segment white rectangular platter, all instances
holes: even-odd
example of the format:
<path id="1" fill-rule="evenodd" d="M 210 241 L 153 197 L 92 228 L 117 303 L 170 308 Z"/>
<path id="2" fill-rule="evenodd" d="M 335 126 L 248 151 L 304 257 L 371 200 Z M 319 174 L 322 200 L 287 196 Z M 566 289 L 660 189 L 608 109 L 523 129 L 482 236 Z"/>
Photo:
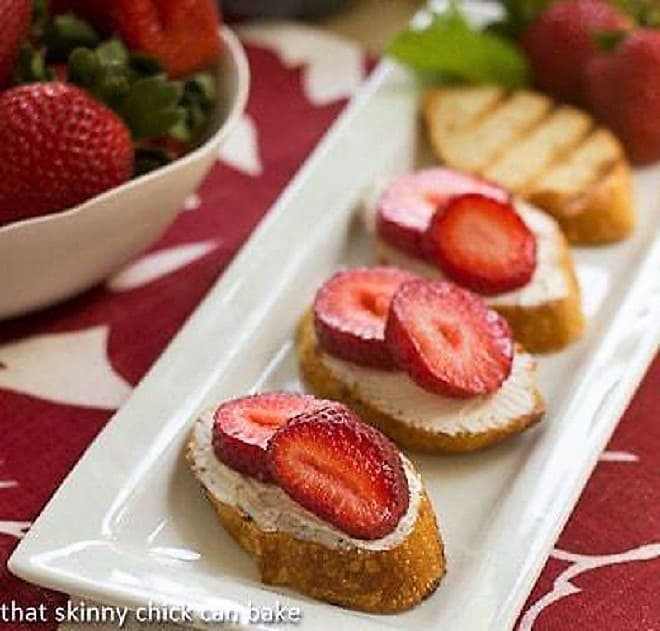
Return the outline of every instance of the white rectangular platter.
<path id="1" fill-rule="evenodd" d="M 435 507 L 448 552 L 448 573 L 437 592 L 413 611 L 382 617 L 351 612 L 261 585 L 255 565 L 222 529 L 183 462 L 182 453 L 187 433 L 201 407 L 249 392 L 273 388 L 300 389 L 292 345 L 293 327 L 321 281 L 339 266 L 371 262 L 370 247 L 355 214 L 365 191 L 378 177 L 411 168 L 419 158 L 418 89 L 406 72 L 387 63 L 381 65 L 338 121 L 229 268 L 121 410 L 114 417 L 53 498 L 11 559 L 11 570 L 29 581 L 104 603 L 140 607 L 151 601 L 175 606 L 184 604 L 199 611 L 239 609 L 248 603 L 269 606 L 279 599 L 303 609 L 303 630 L 372 629 L 504 630 L 510 628 L 599 455 L 657 348 L 660 335 L 660 167 L 634 173 L 640 224 L 631 239 L 619 245 L 574 251 L 590 328 L 585 338 L 565 352 L 540 359 L 540 380 L 549 408 L 544 422 L 518 439 L 478 454 L 449 457 L 412 457 L 421 469 Z"/>

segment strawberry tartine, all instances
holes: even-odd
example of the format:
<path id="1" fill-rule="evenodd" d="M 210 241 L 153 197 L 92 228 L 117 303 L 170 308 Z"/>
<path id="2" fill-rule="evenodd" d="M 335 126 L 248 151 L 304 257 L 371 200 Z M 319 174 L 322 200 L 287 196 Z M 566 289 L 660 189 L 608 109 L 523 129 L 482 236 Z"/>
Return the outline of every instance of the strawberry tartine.
<path id="1" fill-rule="evenodd" d="M 532 352 L 546 352 L 562 348 L 580 336 L 584 327 L 579 290 L 566 240 L 556 222 L 545 213 L 525 202 L 512 199 L 505 189 L 475 177 L 443 168 L 431 168 L 396 177 L 367 211 L 367 222 L 375 234 L 376 256 L 380 262 L 399 267 L 428 278 L 447 278 L 484 297 L 488 305 L 500 312 L 508 321 L 516 339 Z"/>
<path id="2" fill-rule="evenodd" d="M 380 267 L 341 271 L 328 280 L 317 292 L 312 311 L 302 318 L 298 332 L 298 355 L 302 378 L 314 394 L 346 403 L 365 420 L 380 429 L 403 447 L 433 452 L 471 451 L 504 439 L 538 421 L 544 413 L 544 404 L 536 384 L 536 368 L 534 360 L 521 346 L 514 343 L 507 322 L 477 295 L 450 282 L 426 280 L 394 268 Z"/>
<path id="3" fill-rule="evenodd" d="M 414 465 L 384 435 L 362 421 L 344 404 L 299 394 L 273 392 L 232 400 L 204 413 L 194 426 L 187 448 L 187 460 L 226 529 L 258 562 L 263 583 L 289 586 L 315 598 L 352 608 L 381 613 L 394 612 L 410 608 L 434 591 L 445 571 L 444 551 L 432 507 Z"/>

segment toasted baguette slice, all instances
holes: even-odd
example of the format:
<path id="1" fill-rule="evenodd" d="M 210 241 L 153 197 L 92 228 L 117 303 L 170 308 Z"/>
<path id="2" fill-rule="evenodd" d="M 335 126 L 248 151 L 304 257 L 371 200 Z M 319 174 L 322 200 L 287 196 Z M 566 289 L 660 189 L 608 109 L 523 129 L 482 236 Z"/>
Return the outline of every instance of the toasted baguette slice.
<path id="1" fill-rule="evenodd" d="M 576 108 L 557 104 L 539 93 L 524 91 L 509 93 L 497 87 L 449 87 L 431 90 L 425 101 L 424 111 L 433 150 L 439 159 L 451 168 L 478 174 L 503 186 L 534 203 L 555 217 L 572 243 L 597 244 L 624 239 L 634 227 L 635 219 L 629 168 L 622 146 L 612 133 L 596 124 L 588 114 Z"/>
<path id="2" fill-rule="evenodd" d="M 537 267 L 530 282 L 518 290 L 484 298 L 488 305 L 502 314 L 510 324 L 515 338 L 528 352 L 543 353 L 560 350 L 579 338 L 585 329 L 585 320 L 582 309 L 580 291 L 577 281 L 570 251 L 563 233 L 552 218 L 523 201 L 516 201 L 514 206 L 537 240 Z M 375 254 L 378 262 L 398 267 L 429 278 L 442 277 L 442 271 L 437 267 L 394 248 L 375 235 Z M 369 231 L 375 232 L 375 222 L 372 217 L 376 208 L 367 209 L 365 222 Z"/>
<path id="3" fill-rule="evenodd" d="M 375 613 L 395 613 L 412 607 L 434 592 L 446 570 L 444 549 L 431 504 L 418 474 L 409 460 L 402 456 L 411 494 L 410 506 L 395 532 L 380 540 L 363 542 L 352 539 L 298 505 L 279 488 L 244 476 L 230 469 L 215 458 L 211 442 L 212 416 L 208 414 L 198 420 L 191 434 L 186 451 L 186 458 L 223 526 L 232 536 L 257 562 L 262 580 L 265 584 L 287 586 L 312 597 L 334 604 Z M 260 514 L 255 509 L 268 493 L 273 499 Z M 311 535 L 318 530 L 322 536 Z"/>
<path id="4" fill-rule="evenodd" d="M 310 311 L 300 321 L 297 333 L 297 347 L 300 372 L 304 382 L 311 392 L 319 396 L 340 401 L 352 408 L 362 419 L 377 427 L 403 448 L 432 453 L 473 451 L 501 441 L 514 434 L 518 433 L 540 420 L 545 410 L 544 402 L 536 384 L 535 361 L 517 345 L 512 373 L 499 391 L 489 396 L 469 399 L 450 399 L 424 390 L 412 382 L 405 373 L 385 371 L 362 367 L 328 356 L 320 347 L 314 330 L 313 316 Z"/>

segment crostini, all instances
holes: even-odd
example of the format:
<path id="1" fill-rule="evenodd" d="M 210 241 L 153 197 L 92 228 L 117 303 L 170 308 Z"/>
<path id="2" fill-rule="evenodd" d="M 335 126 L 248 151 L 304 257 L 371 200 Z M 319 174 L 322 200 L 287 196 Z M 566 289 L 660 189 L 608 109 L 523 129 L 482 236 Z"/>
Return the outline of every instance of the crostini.
<path id="1" fill-rule="evenodd" d="M 287 586 L 315 598 L 346 607 L 377 613 L 389 613 L 408 609 L 433 593 L 445 572 L 444 549 L 432 507 L 416 467 L 382 434 L 362 421 L 344 405 L 306 395 L 272 392 L 232 400 L 202 414 L 191 433 L 187 447 L 187 461 L 226 530 L 257 561 L 263 583 Z"/>
<path id="2" fill-rule="evenodd" d="M 316 395 L 344 402 L 357 412 L 362 419 L 379 428 L 401 447 L 428 452 L 466 452 L 488 446 L 519 432 L 540 420 L 544 412 L 544 402 L 536 382 L 536 363 L 521 345 L 514 344 L 507 322 L 474 294 L 449 282 L 424 280 L 392 267 L 354 269 L 338 272 L 318 290 L 312 309 L 300 320 L 297 333 L 297 348 L 300 372 L 305 385 Z"/>
<path id="3" fill-rule="evenodd" d="M 404 174 L 393 179 L 366 209 L 367 223 L 374 236 L 376 258 L 379 262 L 399 267 L 429 278 L 448 278 L 484 296 L 487 303 L 507 319 L 516 338 L 528 351 L 538 353 L 560 350 L 581 336 L 585 327 L 579 289 L 569 248 L 560 228 L 552 218 L 525 201 L 513 199 L 505 189 L 475 177 L 440 167 Z"/>

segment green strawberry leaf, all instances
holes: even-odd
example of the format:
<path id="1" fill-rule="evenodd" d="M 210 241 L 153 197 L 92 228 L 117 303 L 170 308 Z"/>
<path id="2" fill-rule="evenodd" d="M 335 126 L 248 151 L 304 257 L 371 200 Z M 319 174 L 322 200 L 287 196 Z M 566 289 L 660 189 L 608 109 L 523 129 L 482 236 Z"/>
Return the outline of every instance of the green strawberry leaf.
<path id="1" fill-rule="evenodd" d="M 43 49 L 37 49 L 28 44 L 26 44 L 21 47 L 14 72 L 13 79 L 16 84 L 50 81 L 55 78 L 55 74 L 51 69 L 46 66 L 44 51 Z"/>
<path id="2" fill-rule="evenodd" d="M 99 44 L 100 38 L 94 29 L 87 23 L 70 13 L 56 16 L 52 21 L 46 24 L 43 36 L 43 42 L 46 47 L 49 61 L 64 61 L 75 48 L 82 47 L 94 47 Z"/>
<path id="3" fill-rule="evenodd" d="M 68 78 L 71 82 L 81 86 L 91 88 L 95 83 L 101 70 L 101 65 L 94 51 L 83 47 L 72 50 L 68 60 Z"/>
<path id="4" fill-rule="evenodd" d="M 134 170 L 134 176 L 143 175 L 168 164 L 172 161 L 172 157 L 164 150 L 150 147 L 138 147 L 135 149 Z"/>
<path id="5" fill-rule="evenodd" d="M 107 67 L 114 66 L 118 66 L 122 67 L 127 66 L 129 59 L 129 55 L 128 51 L 124 45 L 120 40 L 114 38 L 101 43 L 96 49 L 96 53 L 102 65 Z"/>
<path id="6" fill-rule="evenodd" d="M 182 121 L 185 116 L 185 110 L 178 106 L 182 93 L 181 84 L 169 81 L 162 75 L 157 75 L 138 80 L 134 83 L 118 107 L 118 111 L 129 127 L 136 139 L 155 137 L 166 134 L 173 127 Z"/>
<path id="7" fill-rule="evenodd" d="M 183 93 L 180 103 L 185 112 L 185 118 L 168 133 L 178 140 L 188 142 L 195 140 L 207 126 L 209 118 L 214 106 L 216 89 L 214 79 L 210 73 L 198 73 L 187 79 L 183 85 Z"/>
<path id="8" fill-rule="evenodd" d="M 164 70 L 161 64 L 156 58 L 140 52 L 131 52 L 129 58 L 129 64 L 136 77 L 145 77 L 164 73 Z"/>
<path id="9" fill-rule="evenodd" d="M 186 96 L 190 96 L 190 98 L 197 98 L 201 101 L 208 102 L 213 102 L 216 95 L 216 89 L 215 82 L 211 74 L 207 72 L 202 72 L 194 75 L 186 80 L 184 88 Z"/>
<path id="10" fill-rule="evenodd" d="M 104 42 L 94 49 L 86 48 L 76 48 L 69 57 L 69 75 L 71 81 L 83 87 L 121 116 L 131 131 L 135 140 L 166 135 L 171 128 L 179 129 L 187 118 L 186 109 L 183 105 L 184 86 L 179 82 L 169 81 L 163 73 L 153 74 L 161 68 L 157 61 L 142 54 L 130 54 L 124 45 L 116 38 Z M 195 84 L 194 94 L 203 94 L 208 89 L 200 78 Z M 195 96 L 198 100 L 204 96 Z"/>
<path id="11" fill-rule="evenodd" d="M 515 45 L 498 35 L 471 27 L 457 8 L 452 6 L 446 13 L 433 15 L 429 23 L 422 28 L 411 27 L 395 37 L 388 49 L 388 53 L 398 61 L 421 73 L 431 74 L 444 80 L 482 84 L 500 84 L 513 89 L 524 87 L 529 83 L 530 71 L 525 57 Z"/>

